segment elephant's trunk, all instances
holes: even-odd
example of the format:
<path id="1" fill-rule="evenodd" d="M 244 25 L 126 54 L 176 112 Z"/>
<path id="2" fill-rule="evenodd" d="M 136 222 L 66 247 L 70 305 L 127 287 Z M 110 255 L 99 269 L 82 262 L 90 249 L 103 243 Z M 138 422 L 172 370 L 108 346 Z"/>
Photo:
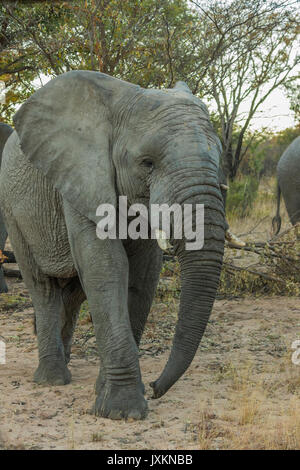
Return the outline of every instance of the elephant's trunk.
<path id="1" fill-rule="evenodd" d="M 218 197 L 211 194 L 214 190 L 211 186 L 209 191 L 202 186 L 199 191 L 200 195 L 184 202 L 200 203 L 204 204 L 205 217 L 204 240 L 204 248 L 197 251 L 188 251 L 185 244 L 186 240 L 182 240 L 175 246 L 180 265 L 181 275 L 181 292 L 179 313 L 171 352 L 167 363 L 160 377 L 151 385 L 154 391 L 153 398 L 159 398 L 180 378 L 192 362 L 206 327 L 218 287 L 224 248 L 224 216 L 223 207 Z"/>

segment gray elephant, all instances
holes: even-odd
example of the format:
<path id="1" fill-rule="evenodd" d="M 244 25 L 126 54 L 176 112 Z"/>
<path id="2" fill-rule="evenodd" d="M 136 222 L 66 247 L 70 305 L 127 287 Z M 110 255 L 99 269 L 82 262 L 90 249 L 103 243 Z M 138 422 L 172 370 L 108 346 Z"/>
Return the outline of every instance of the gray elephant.
<path id="1" fill-rule="evenodd" d="M 0 183 L 0 201 L 12 246 L 23 277 L 32 297 L 35 311 L 39 354 L 39 364 L 34 376 L 35 382 L 59 385 L 69 383 L 72 377 L 68 368 L 71 341 L 81 303 L 87 297 L 92 317 L 102 367 L 96 385 L 95 415 L 115 419 L 128 418 L 141 419 L 147 415 L 147 409 L 138 358 L 138 348 L 157 285 L 161 267 L 162 253 L 155 239 L 100 239 L 95 232 L 99 219 L 95 212 L 101 204 L 109 204 L 118 209 L 119 195 L 127 195 L 129 205 L 140 203 L 152 208 L 152 204 L 191 204 L 194 210 L 197 204 L 205 204 L 203 250 L 186 250 L 185 239 L 178 240 L 171 234 L 170 241 L 179 260 L 182 286 L 178 319 L 170 356 L 160 377 L 152 385 L 154 398 L 161 397 L 185 372 L 193 359 L 206 326 L 217 291 L 223 256 L 225 231 L 224 206 L 218 176 L 221 146 L 210 122 L 206 106 L 191 93 L 187 86 L 180 81 L 172 90 L 145 89 L 98 72 L 86 71 L 71 71 L 56 77 L 32 95 L 20 108 L 14 118 L 15 131 L 5 146 Z"/>
<path id="2" fill-rule="evenodd" d="M 3 148 L 8 138 L 13 131 L 13 129 L 9 125 L 0 122 L 0 168 L 1 166 Z M 1 212 L 0 213 L 0 250 L 3 252 L 7 238 L 7 233 L 6 229 Z M 2 265 L 0 265 L 0 293 L 4 293 L 8 291 L 7 285 L 4 276 Z"/>
<path id="3" fill-rule="evenodd" d="M 280 206 L 280 198 L 282 193 L 283 197 L 290 220 L 293 225 L 300 221 L 300 135 L 288 146 L 279 160 L 277 167 L 277 209 L 276 214 L 272 221 L 273 230 L 276 236 L 279 232 L 281 227 Z"/>

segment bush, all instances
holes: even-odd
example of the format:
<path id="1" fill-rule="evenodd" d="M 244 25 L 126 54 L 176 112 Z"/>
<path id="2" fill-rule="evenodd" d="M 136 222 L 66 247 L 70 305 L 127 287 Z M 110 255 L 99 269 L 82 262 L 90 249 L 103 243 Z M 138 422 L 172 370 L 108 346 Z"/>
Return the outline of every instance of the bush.
<path id="1" fill-rule="evenodd" d="M 228 192 L 226 206 L 226 210 L 228 214 L 242 218 L 248 216 L 251 210 L 258 193 L 259 181 L 258 177 L 251 176 L 247 176 L 242 178 L 231 183 Z"/>
<path id="2" fill-rule="evenodd" d="M 254 295 L 258 296 L 264 294 L 273 295 L 300 296 L 300 271 L 299 267 L 300 255 L 300 240 L 299 236 L 300 226 L 297 225 L 282 233 L 279 237 L 277 241 L 266 243 L 259 242 L 239 251 L 239 258 L 236 257 L 236 250 L 228 249 L 225 250 L 224 262 L 220 281 L 219 294 L 223 297 L 227 297 L 249 295 Z M 254 265 L 254 260 L 253 256 L 250 263 L 249 251 L 256 254 L 256 261 Z M 239 265 L 235 264 L 237 259 L 239 260 Z M 243 262 L 241 262 L 241 256 L 243 256 Z"/>

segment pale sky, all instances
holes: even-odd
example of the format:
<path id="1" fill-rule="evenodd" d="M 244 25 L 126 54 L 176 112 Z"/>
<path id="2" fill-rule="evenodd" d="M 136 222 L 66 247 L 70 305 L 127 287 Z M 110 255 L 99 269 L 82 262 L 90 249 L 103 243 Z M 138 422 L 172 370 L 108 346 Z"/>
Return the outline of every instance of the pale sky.
<path id="1" fill-rule="evenodd" d="M 264 127 L 267 127 L 275 131 L 279 131 L 296 125 L 294 114 L 290 109 L 290 103 L 283 90 L 275 89 L 269 96 L 263 104 L 259 107 L 257 112 L 251 122 L 250 127 L 254 130 L 258 130 Z M 247 111 L 249 105 L 245 102 L 241 107 L 241 111 L 243 112 Z"/>

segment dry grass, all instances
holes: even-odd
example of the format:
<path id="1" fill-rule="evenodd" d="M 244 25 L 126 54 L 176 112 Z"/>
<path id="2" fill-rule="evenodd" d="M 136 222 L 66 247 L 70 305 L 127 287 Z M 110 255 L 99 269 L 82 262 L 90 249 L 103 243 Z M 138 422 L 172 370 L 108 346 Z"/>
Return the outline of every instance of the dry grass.
<path id="1" fill-rule="evenodd" d="M 238 235 L 246 237 L 250 241 L 257 241 L 255 240 L 266 241 L 272 237 L 272 218 L 275 216 L 277 203 L 276 200 L 276 180 L 275 176 L 270 178 L 261 180 L 258 192 L 258 195 L 254 202 L 250 215 L 244 218 L 240 218 L 234 214 L 228 214 L 228 221 L 233 232 L 234 232 Z M 290 224 L 283 199 L 281 197 L 280 212 L 282 220 L 282 225 L 281 232 L 291 225 Z"/>
<path id="2" fill-rule="evenodd" d="M 238 412 L 242 412 L 243 417 L 247 416 L 247 421 L 231 423 L 235 424 L 229 434 L 230 440 L 228 443 L 228 448 L 233 449 L 282 450 L 300 450 L 300 400 L 292 399 L 288 406 L 281 410 L 281 414 L 275 417 L 270 415 L 266 410 L 266 403 L 262 401 L 255 401 L 254 408 L 238 408 Z M 247 411 L 246 416 L 244 413 Z"/>
<path id="3" fill-rule="evenodd" d="M 102 442 L 104 439 L 104 434 L 99 432 L 97 432 L 92 434 L 92 439 L 91 437 L 92 442 Z"/>
<path id="4" fill-rule="evenodd" d="M 200 406 L 198 421 L 196 424 L 187 423 L 186 428 L 193 434 L 200 450 L 218 449 L 229 450 L 266 450 L 270 449 L 295 450 L 300 450 L 300 396 L 295 395 L 287 397 L 280 406 L 274 405 L 274 401 L 268 396 L 268 392 L 263 383 L 259 383 L 250 363 L 239 369 L 235 364 L 228 364 L 223 373 L 224 390 L 227 390 L 228 404 L 220 414 L 220 408 L 211 401 Z M 276 379 L 279 383 L 283 377 L 277 374 Z M 273 370 L 274 376 L 277 371 Z"/>
<path id="5" fill-rule="evenodd" d="M 229 403 L 224 410 L 223 414 L 217 414 L 217 407 L 206 405 L 200 410 L 197 428 L 197 436 L 200 450 L 210 449 L 267 450 L 300 450 L 300 396 L 298 387 L 297 394 L 291 395 L 287 393 L 286 400 L 283 400 L 280 406 L 276 406 L 264 382 L 260 383 L 252 368 L 250 363 L 241 368 L 233 364 L 228 364 L 224 369 L 222 376 L 218 381 L 224 382 L 224 388 L 227 392 Z M 285 363 L 286 368 L 281 370 L 281 374 L 274 368 L 269 371 L 278 384 L 286 377 L 285 388 L 289 388 L 289 376 L 286 369 L 291 369 L 290 360 Z"/>

